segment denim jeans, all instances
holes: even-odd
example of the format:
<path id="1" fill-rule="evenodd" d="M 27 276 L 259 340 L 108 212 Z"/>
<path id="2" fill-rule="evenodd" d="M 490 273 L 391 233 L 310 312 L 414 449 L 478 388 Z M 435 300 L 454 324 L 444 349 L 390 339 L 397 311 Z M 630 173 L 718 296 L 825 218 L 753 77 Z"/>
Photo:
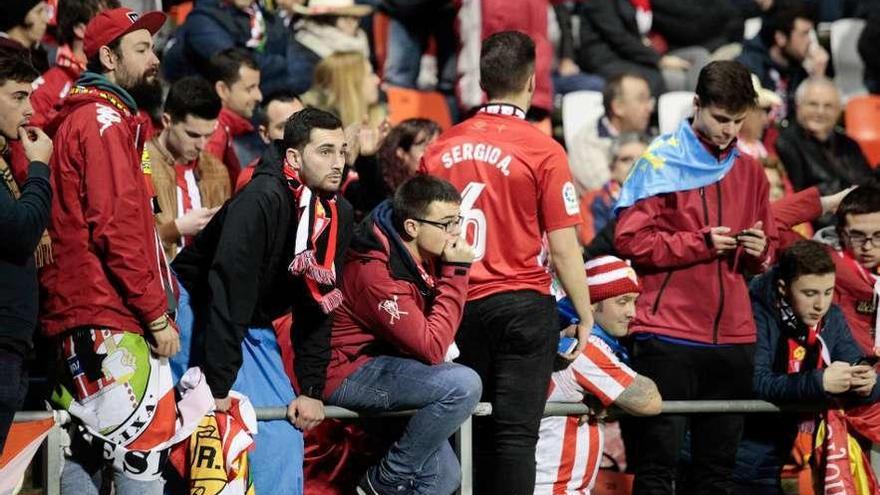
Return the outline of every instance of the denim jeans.
<path id="1" fill-rule="evenodd" d="M 85 442 L 75 428 L 70 428 L 72 457 L 65 457 L 61 478 L 61 493 L 76 495 L 98 495 L 102 493 L 101 489 L 103 478 L 102 474 L 107 471 L 99 449 Z M 114 470 L 112 480 L 116 495 L 162 495 L 165 482 L 162 478 L 150 481 L 137 480 L 127 477 L 122 471 Z"/>
<path id="2" fill-rule="evenodd" d="M 404 493 L 439 495 L 448 495 L 455 491 L 460 482 L 460 468 L 448 439 L 471 414 L 479 401 L 482 383 L 476 373 L 467 367 L 452 363 L 431 366 L 412 359 L 390 356 L 377 356 L 347 377 L 329 399 L 328 404 L 369 412 L 417 409 L 417 413 L 410 418 L 401 436 L 378 463 L 378 477 L 383 484 L 408 486 Z"/>
<path id="3" fill-rule="evenodd" d="M 533 493 L 536 473 L 535 450 L 559 337 L 559 323 L 553 298 L 528 289 L 496 294 L 466 303 L 462 324 L 455 339 L 462 354 L 457 361 L 476 370 L 483 380 L 483 400 L 493 403 L 493 415 L 487 418 L 479 418 L 474 423 L 475 494 L 524 495 Z"/>

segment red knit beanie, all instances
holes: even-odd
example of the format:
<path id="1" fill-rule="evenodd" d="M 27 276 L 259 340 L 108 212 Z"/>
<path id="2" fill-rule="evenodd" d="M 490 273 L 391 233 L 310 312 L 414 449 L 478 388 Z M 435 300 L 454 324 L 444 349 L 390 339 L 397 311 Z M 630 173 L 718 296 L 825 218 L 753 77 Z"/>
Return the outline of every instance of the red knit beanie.
<path id="1" fill-rule="evenodd" d="M 641 293 L 641 287 L 634 269 L 621 259 L 613 256 L 603 256 L 591 260 L 585 263 L 586 272 L 589 289 L 591 303 L 596 303 L 606 299 L 629 293 Z"/>

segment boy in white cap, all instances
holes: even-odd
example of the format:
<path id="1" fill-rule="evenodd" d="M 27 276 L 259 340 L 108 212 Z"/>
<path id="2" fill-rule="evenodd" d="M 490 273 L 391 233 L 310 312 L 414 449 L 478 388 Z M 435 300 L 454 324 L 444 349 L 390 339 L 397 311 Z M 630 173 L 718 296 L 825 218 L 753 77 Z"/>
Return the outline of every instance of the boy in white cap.
<path id="1" fill-rule="evenodd" d="M 641 291 L 636 273 L 624 260 L 611 256 L 601 256 L 585 264 L 594 318 L 594 325 L 586 346 L 573 362 L 564 361 L 566 366 L 553 373 L 548 392 L 548 402 L 582 402 L 587 394 L 593 395 L 604 407 L 614 404 L 632 415 L 655 415 L 661 412 L 661 396 L 653 381 L 636 373 L 625 364 L 628 359 L 626 351 L 617 339 L 626 335 L 635 314 L 635 303 Z M 583 422 L 578 416 L 556 416 L 542 418 L 536 454 L 537 470 L 535 494 L 589 494 L 595 482 L 603 447 L 603 429 L 596 421 Z M 562 320 L 574 314 L 566 297 L 557 302 Z"/>

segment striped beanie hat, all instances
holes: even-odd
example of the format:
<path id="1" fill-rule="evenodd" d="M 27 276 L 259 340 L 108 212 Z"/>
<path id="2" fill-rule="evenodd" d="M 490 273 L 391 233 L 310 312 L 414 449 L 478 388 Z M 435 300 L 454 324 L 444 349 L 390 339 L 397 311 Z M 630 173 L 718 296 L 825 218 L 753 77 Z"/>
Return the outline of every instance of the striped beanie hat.
<path id="1" fill-rule="evenodd" d="M 629 293 L 641 293 L 641 287 L 634 269 L 621 259 L 613 256 L 601 256 L 585 263 L 586 272 L 591 303 L 596 303 L 606 299 Z"/>

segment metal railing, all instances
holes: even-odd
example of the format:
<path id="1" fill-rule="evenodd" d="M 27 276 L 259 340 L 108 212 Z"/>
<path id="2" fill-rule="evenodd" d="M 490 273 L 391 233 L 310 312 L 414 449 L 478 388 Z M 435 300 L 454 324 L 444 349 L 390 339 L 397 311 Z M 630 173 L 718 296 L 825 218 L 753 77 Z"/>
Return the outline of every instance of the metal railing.
<path id="1" fill-rule="evenodd" d="M 828 407 L 817 404 L 778 404 L 757 400 L 703 400 L 699 401 L 664 401 L 661 414 L 752 413 L 806 412 L 821 410 Z M 33 421 L 54 418 L 55 422 L 42 446 L 43 456 L 43 469 L 42 478 L 45 495 L 60 495 L 60 474 L 63 460 L 62 427 L 71 420 L 67 411 L 25 411 L 15 414 L 15 422 Z M 492 403 L 479 403 L 472 416 L 463 423 L 456 434 L 456 443 L 462 471 L 462 482 L 458 493 L 462 495 L 473 495 L 472 463 L 472 417 L 490 416 L 492 412 Z M 325 406 L 325 418 L 355 420 L 366 417 L 405 417 L 413 415 L 415 411 L 411 410 L 366 414 L 335 406 Z M 543 416 L 564 416 L 589 414 L 590 410 L 584 403 L 547 403 Z M 256 408 L 257 420 L 281 420 L 286 418 L 287 409 L 283 407 Z M 874 473 L 880 473 L 880 446 L 874 445 L 871 456 Z M 626 414 L 612 406 L 609 411 L 612 416 Z"/>

